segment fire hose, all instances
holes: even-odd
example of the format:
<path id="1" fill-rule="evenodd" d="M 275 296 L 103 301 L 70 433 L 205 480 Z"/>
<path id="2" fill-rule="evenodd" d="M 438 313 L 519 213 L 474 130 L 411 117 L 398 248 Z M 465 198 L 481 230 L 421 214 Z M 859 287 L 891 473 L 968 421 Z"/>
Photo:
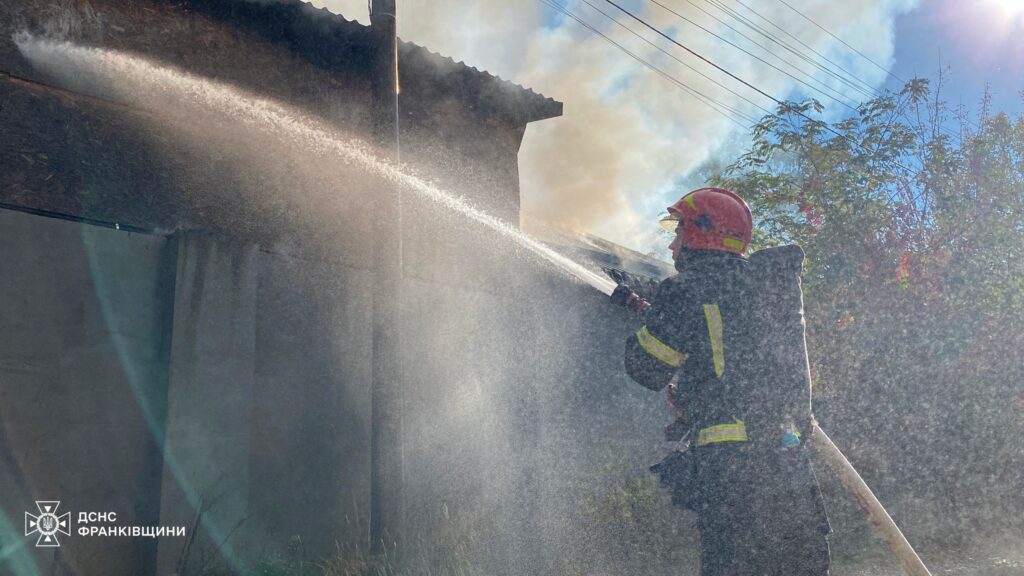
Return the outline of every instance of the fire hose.
<path id="1" fill-rule="evenodd" d="M 878 531 L 908 576 L 931 576 L 931 574 L 890 516 L 852 465 L 820 427 L 812 420 L 812 447 L 818 460 L 824 461 L 839 478 L 841 482 Z M 605 268 L 605 272 L 619 285 L 612 296 L 612 301 L 637 312 L 643 311 L 648 305 L 647 301 L 635 294 L 628 284 L 629 274 L 622 271 Z M 657 474 L 671 474 L 671 457 L 650 469 Z M 684 427 L 673 425 L 668 428 L 670 441 L 680 441 Z M 669 402 L 676 408 L 672 400 L 672 389 L 678 377 L 678 372 L 673 378 L 669 388 Z M 801 261 L 804 256 L 800 250 Z"/>
<path id="2" fill-rule="evenodd" d="M 860 507 L 867 515 L 895 556 L 908 576 L 931 576 L 931 574 L 890 516 L 855 469 L 827 435 L 816 423 L 813 423 L 812 446 L 818 458 L 828 464 Z"/>

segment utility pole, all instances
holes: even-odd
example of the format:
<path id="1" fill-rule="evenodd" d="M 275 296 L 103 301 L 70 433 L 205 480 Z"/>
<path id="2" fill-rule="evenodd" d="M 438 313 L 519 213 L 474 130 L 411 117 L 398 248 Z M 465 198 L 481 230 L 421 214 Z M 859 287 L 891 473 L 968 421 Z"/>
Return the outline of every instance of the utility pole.
<path id="1" fill-rule="evenodd" d="M 402 532 L 403 501 L 402 494 L 402 405 L 403 382 L 402 355 L 399 320 L 402 303 L 402 234 L 401 194 L 396 185 L 383 182 L 375 191 L 373 248 L 374 262 L 372 339 L 371 446 L 370 542 L 371 551 L 378 554 L 398 543 Z M 395 162 L 399 161 L 398 99 L 399 95 L 396 10 L 396 0 L 371 0 L 370 15 L 374 52 L 370 69 L 375 142 L 382 154 Z"/>

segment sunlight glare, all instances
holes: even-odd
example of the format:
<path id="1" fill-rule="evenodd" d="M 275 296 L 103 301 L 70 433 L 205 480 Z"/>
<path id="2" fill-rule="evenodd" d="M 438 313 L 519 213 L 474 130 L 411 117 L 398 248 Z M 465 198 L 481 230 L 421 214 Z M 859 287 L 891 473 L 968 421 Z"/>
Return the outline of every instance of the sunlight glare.
<path id="1" fill-rule="evenodd" d="M 992 0 L 1003 9 L 1007 16 L 1012 16 L 1016 15 L 1024 10 L 1024 0 Z"/>

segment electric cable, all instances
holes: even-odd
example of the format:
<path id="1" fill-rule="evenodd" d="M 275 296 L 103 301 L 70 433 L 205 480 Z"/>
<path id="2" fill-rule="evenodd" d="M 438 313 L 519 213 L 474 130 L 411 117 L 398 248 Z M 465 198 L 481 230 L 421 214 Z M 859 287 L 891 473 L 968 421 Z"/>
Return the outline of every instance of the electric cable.
<path id="1" fill-rule="evenodd" d="M 734 116 L 752 124 L 756 122 L 754 119 L 727 105 L 719 102 L 686 84 L 645 60 L 641 57 L 587 23 L 566 8 L 557 4 L 552 0 L 539 0 L 544 4 L 566 15 L 590 31 L 596 34 L 616 47 L 641 64 L 679 87 L 695 98 L 736 124 L 743 129 L 747 127 L 735 120 Z M 732 116 L 723 112 L 723 108 L 734 115 Z"/>
<path id="2" fill-rule="evenodd" d="M 805 43 L 775 22 L 761 14 L 742 0 L 734 0 L 738 4 L 757 17 L 810 50 L 817 55 L 838 66 L 819 52 Z M 715 5 L 718 9 L 726 12 L 750 27 L 761 28 L 734 10 L 724 5 L 723 0 L 704 0 L 710 4 Z M 803 17 L 823 30 L 831 36 L 862 56 L 876 66 L 880 66 L 869 59 L 813 20 L 801 13 Z M 839 66 L 839 68 L 864 85 L 870 88 L 869 84 L 845 68 Z M 951 138 L 955 137 L 947 128 L 939 126 L 939 131 Z M 881 95 L 872 88 L 870 97 L 877 98 Z M 890 75 L 906 85 L 906 81 L 886 71 Z M 800 12 L 790 5 L 786 6 L 792 10 Z"/>
<path id="3" fill-rule="evenodd" d="M 835 39 L 870 63 L 884 72 L 888 75 L 905 84 L 906 82 L 852 46 L 824 27 L 794 7 L 784 0 L 777 0 L 782 4 Z M 742 5 L 747 6 L 739 0 L 736 0 Z"/>
<path id="4" fill-rule="evenodd" d="M 781 108 L 786 104 L 763 90 L 708 59 L 695 51 L 679 42 L 611 0 L 604 0 L 608 3 L 689 53 L 775 103 Z M 560 6 L 553 4 L 553 0 L 538 0 L 550 6 L 569 16 L 593 32 L 599 35 L 622 49 L 633 58 L 689 90 L 691 89 L 637 56 Z M 817 124 L 825 131 L 829 132 L 850 144 L 867 152 L 871 152 L 865 146 L 856 141 L 851 137 L 841 133 L 825 122 L 811 118 L 801 111 L 796 110 L 792 112 L 809 122 Z M 891 163 L 909 173 L 920 174 L 920 170 L 915 172 L 896 160 L 890 160 Z M 895 199 L 895 195 L 889 195 L 890 202 Z M 729 119 L 738 124 L 733 118 Z"/>
<path id="5" fill-rule="evenodd" d="M 771 68 L 798 82 L 806 87 L 819 93 L 839 104 L 851 110 L 856 111 L 855 107 L 820 88 L 813 85 L 749 51 L 728 39 L 697 23 L 678 12 L 668 7 L 657 0 L 650 0 L 656 5 L 669 12 L 684 21 L 694 26 Z M 812 81 L 818 82 L 827 89 L 843 98 L 847 97 L 811 77 Z M 647 24 L 610 0 L 605 0 L 631 16 Z"/>
<path id="6" fill-rule="evenodd" d="M 759 19 L 793 40 L 820 58 L 831 64 L 858 82 L 868 90 L 875 91 L 870 83 L 866 82 L 840 64 L 830 59 L 816 49 L 809 45 L 780 25 L 763 15 L 755 9 L 740 0 L 736 3 Z M 740 13 L 736 9 L 726 5 L 723 0 L 703 0 L 706 2 L 740 22 L 745 26 L 777 42 L 785 44 L 779 38 L 772 33 Z"/>
<path id="7" fill-rule="evenodd" d="M 866 97 L 874 97 L 878 95 L 872 86 L 791 34 L 787 31 L 766 19 L 755 11 L 755 15 L 771 24 L 815 55 L 817 58 L 812 57 L 789 44 L 720 2 L 712 0 L 703 0 L 707 3 L 728 16 L 738 21 L 745 26 L 820 70 L 825 72 Z M 730 25 L 697 4 L 692 0 L 686 0 L 686 2 L 753 43 L 754 41 L 734 27 Z M 822 61 L 832 65 L 827 67 Z M 765 50 L 770 50 L 762 45 Z"/>
<path id="8" fill-rule="evenodd" d="M 553 0 L 539 0 L 540 2 L 572 19 L 591 32 L 602 38 L 647 68 L 653 71 L 683 90 L 741 128 L 745 129 L 749 127 L 741 123 L 737 118 L 755 125 L 756 120 L 737 110 L 725 104 L 719 102 L 696 89 L 692 88 L 676 78 L 645 60 L 574 14 L 564 7 L 558 4 Z"/>
<path id="9" fill-rule="evenodd" d="M 665 38 L 712 66 L 771 100 L 781 107 L 784 106 L 784 102 L 772 96 L 763 90 L 734 74 L 672 38 L 652 25 L 627 10 L 612 0 L 604 0 Z M 801 111 L 795 111 L 796 115 L 810 122 L 816 123 L 824 130 L 831 133 L 850 144 L 866 152 L 872 152 L 851 137 L 841 133 L 825 122 L 811 118 Z M 909 173 L 913 172 L 915 176 L 922 171 L 915 172 L 896 160 L 891 160 L 892 164 L 903 169 Z M 895 195 L 889 195 L 889 201 L 895 200 Z"/>
<path id="10" fill-rule="evenodd" d="M 611 0 L 604 0 L 632 18 L 699 59 L 770 100 L 777 104 L 781 104 L 782 102 L 763 90 L 754 85 L 715 63 L 693 50 L 677 41 L 673 38 L 622 7 Z"/>
<path id="11" fill-rule="evenodd" d="M 766 33 L 758 27 L 752 27 L 753 30 L 770 41 L 778 45 L 795 56 L 808 63 L 820 71 L 826 73 L 864 96 L 873 95 L 865 89 L 821 62 L 797 50 L 770 34 Z M 782 60 L 782 57 L 763 44 L 759 43 L 728 23 L 691 0 L 686 0 L 686 2 L 738 35 L 776 57 Z M 721 10 L 717 5 L 712 3 L 712 5 Z"/>
<path id="12" fill-rule="evenodd" d="M 650 40 L 644 37 L 632 29 L 626 26 L 611 15 L 605 12 L 593 4 L 588 0 L 580 0 L 594 10 L 624 29 L 682 65 L 739 98 L 745 101 L 768 115 L 772 114 L 771 111 L 761 106 L 694 67 L 680 59 L 676 56 Z"/>

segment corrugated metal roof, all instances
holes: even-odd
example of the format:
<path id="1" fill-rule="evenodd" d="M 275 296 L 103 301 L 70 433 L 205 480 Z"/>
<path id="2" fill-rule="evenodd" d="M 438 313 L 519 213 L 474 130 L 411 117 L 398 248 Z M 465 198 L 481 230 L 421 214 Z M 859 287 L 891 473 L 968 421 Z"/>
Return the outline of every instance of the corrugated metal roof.
<path id="1" fill-rule="evenodd" d="M 197 11 L 222 22 L 258 35 L 273 43 L 283 44 L 315 65 L 327 69 L 367 65 L 372 38 L 369 27 L 322 8 L 318 9 L 300 0 L 163 0 L 176 6 Z M 524 123 L 562 115 L 562 103 L 524 87 L 435 52 L 414 43 L 401 41 L 399 49 L 403 84 L 406 76 L 430 78 L 457 97 L 473 98 L 472 105 L 503 113 Z"/>
<path id="2" fill-rule="evenodd" d="M 624 271 L 636 277 L 660 280 L 675 274 L 675 268 L 671 263 L 641 253 L 596 236 L 583 233 L 570 231 L 552 224 L 530 219 L 523 222 L 523 230 L 588 268 L 597 271 L 612 268 Z"/>

